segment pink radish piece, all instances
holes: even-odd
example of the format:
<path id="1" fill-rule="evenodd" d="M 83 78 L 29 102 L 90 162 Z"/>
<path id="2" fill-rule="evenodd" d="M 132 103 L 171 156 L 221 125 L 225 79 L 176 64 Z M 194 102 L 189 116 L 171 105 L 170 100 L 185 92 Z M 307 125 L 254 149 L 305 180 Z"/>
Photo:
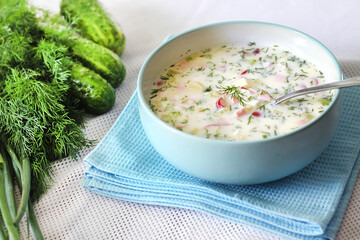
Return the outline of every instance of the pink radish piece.
<path id="1" fill-rule="evenodd" d="M 211 124 L 205 126 L 204 129 L 211 127 L 216 127 L 225 126 L 229 126 L 232 124 L 224 122 L 223 123 L 219 123 Z"/>
<path id="2" fill-rule="evenodd" d="M 270 99 L 272 99 L 270 95 L 266 93 L 267 94 L 263 94 L 258 97 L 259 100 L 270 101 L 272 100 Z"/>
<path id="3" fill-rule="evenodd" d="M 158 81 L 157 83 L 156 81 L 156 86 L 160 86 L 164 85 L 164 82 L 162 81 Z"/>
<path id="4" fill-rule="evenodd" d="M 299 126 L 302 126 L 308 123 L 310 121 L 307 119 L 303 119 L 299 121 Z"/>
<path id="5" fill-rule="evenodd" d="M 226 100 L 225 99 L 221 97 L 222 98 L 219 98 L 216 102 L 216 107 L 219 108 L 225 108 L 226 106 Z"/>
<path id="6" fill-rule="evenodd" d="M 247 110 L 245 108 L 241 108 L 243 109 L 239 110 L 235 113 L 237 117 L 241 117 L 247 114 Z"/>
<path id="7" fill-rule="evenodd" d="M 260 117 L 261 116 L 260 112 L 259 112 L 256 111 L 251 114 L 255 117 Z"/>

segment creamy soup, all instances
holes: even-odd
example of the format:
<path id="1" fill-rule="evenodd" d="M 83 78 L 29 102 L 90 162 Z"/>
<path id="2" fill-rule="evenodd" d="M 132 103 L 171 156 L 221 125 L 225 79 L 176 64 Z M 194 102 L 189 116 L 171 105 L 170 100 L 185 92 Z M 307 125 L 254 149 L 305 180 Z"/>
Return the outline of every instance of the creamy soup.
<path id="1" fill-rule="evenodd" d="M 189 55 L 165 69 L 154 82 L 149 101 L 152 111 L 164 121 L 179 130 L 195 135 L 207 138 L 235 141 L 261 139 L 286 133 L 307 123 L 321 114 L 331 102 L 333 95 L 332 91 L 306 95 L 289 100 L 277 105 L 273 104 L 275 99 L 289 92 L 325 83 L 326 81 L 324 74 L 311 63 L 294 55 L 290 52 L 281 50 L 278 46 L 259 47 L 251 41 L 247 46 L 240 46 L 226 45 L 218 47 L 205 49 L 199 52 Z"/>

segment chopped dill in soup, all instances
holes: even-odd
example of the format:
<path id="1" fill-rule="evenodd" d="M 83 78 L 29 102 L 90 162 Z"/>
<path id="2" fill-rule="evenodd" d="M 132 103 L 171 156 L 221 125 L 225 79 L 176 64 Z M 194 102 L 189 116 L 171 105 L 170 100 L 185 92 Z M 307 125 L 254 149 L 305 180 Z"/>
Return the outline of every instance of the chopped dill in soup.
<path id="1" fill-rule="evenodd" d="M 321 114 L 331 102 L 333 95 L 332 91 L 322 92 L 303 96 L 292 99 L 278 105 L 274 105 L 274 99 L 293 91 L 326 83 L 325 75 L 311 63 L 287 51 L 280 50 L 278 46 L 264 47 L 257 47 L 255 43 L 251 42 L 246 46 L 238 46 L 228 45 L 212 48 L 208 48 L 188 56 L 165 69 L 154 82 L 149 101 L 152 110 L 157 116 L 170 125 L 182 131 L 195 135 L 207 138 L 234 141 L 251 140 L 267 138 L 286 133 L 306 124 Z"/>

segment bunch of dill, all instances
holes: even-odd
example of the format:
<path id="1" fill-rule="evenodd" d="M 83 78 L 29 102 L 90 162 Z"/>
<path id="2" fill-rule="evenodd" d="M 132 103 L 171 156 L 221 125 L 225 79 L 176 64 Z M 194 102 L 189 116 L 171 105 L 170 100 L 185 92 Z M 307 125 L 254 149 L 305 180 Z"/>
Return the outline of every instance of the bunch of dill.
<path id="1" fill-rule="evenodd" d="M 36 200 L 45 192 L 52 180 L 52 168 L 50 162 L 68 156 L 75 158 L 82 148 L 89 146 L 92 142 L 86 139 L 83 130 L 83 124 L 81 112 L 76 111 L 77 103 L 69 92 L 69 76 L 70 62 L 68 48 L 48 38 L 39 26 L 35 14 L 35 10 L 28 6 L 26 0 L 0 0 L 0 137 L 0 170 L 3 169 L 2 174 L 9 174 L 4 179 L 17 179 L 23 194 L 29 189 L 31 202 Z M 6 190 L 8 204 L 11 211 L 11 198 L 12 193 L 7 190 L 5 180 L 5 186 L 0 186 L 0 190 Z M 25 181 L 27 160 L 29 164 L 31 181 Z M 6 211 L 1 208 L 1 214 L 5 219 Z M 8 165 L 13 165 L 14 170 L 5 169 Z M 14 225 L 19 224 L 17 218 Z"/>
<path id="2" fill-rule="evenodd" d="M 87 146 L 91 143 L 85 138 L 79 116 L 80 112 L 74 112 L 77 104 L 71 97 L 69 93 L 69 67 L 70 61 L 67 47 L 47 39 L 39 27 L 34 13 L 23 0 L 7 0 L 8 4 L 0 9 L 0 73 L 0 131 L 7 141 L 16 151 L 21 156 L 30 157 L 33 177 L 32 194 L 34 200 L 45 191 L 51 172 L 50 162 L 69 155 L 75 157 L 81 148 Z"/>

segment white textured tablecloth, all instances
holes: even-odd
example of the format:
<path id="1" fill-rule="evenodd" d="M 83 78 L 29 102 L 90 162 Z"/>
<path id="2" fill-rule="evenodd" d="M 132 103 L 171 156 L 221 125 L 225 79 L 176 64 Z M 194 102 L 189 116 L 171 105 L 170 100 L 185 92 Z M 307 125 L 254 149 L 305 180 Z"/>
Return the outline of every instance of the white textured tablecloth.
<path id="1" fill-rule="evenodd" d="M 250 20 L 270 22 L 288 26 L 309 34 L 322 42 L 335 54 L 341 65 L 345 77 L 360 76 L 360 0 L 304 0 L 300 1 L 282 0 L 255 0 L 239 1 L 199 0 L 195 1 L 187 0 L 177 1 L 155 0 L 102 0 L 103 5 L 112 16 L 122 27 L 127 38 L 126 50 L 121 57 L 127 69 L 127 76 L 123 84 L 116 90 L 117 96 L 114 108 L 108 113 L 97 117 L 89 118 L 86 130 L 88 137 L 99 141 L 103 138 L 119 115 L 135 89 L 139 69 L 146 58 L 163 40 L 168 34 L 177 34 L 195 27 L 220 21 L 241 20 Z M 81 184 L 85 166 L 82 160 L 93 149 L 85 149 L 77 161 L 66 159 L 55 163 L 55 182 L 52 187 L 34 207 L 45 238 L 50 239 L 242 239 L 278 239 L 278 238 L 258 230 L 195 211 L 182 209 L 138 204 L 111 199 L 97 195 L 84 189 Z M 356 184 L 340 229 L 337 236 L 338 240 L 360 239 L 360 177 Z M 58 12 L 60 1 L 32 0 L 33 5 Z"/>

